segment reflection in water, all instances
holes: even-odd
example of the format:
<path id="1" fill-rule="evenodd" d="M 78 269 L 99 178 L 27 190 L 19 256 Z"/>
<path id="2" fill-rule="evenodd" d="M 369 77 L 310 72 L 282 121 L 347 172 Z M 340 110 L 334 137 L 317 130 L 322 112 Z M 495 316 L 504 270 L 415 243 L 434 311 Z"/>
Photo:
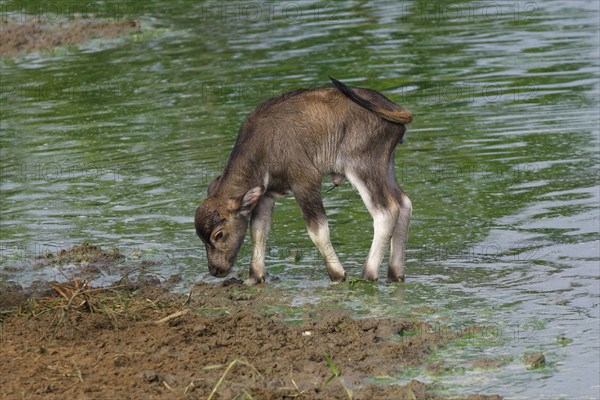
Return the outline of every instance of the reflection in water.
<path id="1" fill-rule="evenodd" d="M 597 396 L 598 378 L 598 124 L 598 5 L 593 2 L 399 2 L 272 3 L 153 2 L 141 6 L 143 34 L 138 39 L 86 44 L 79 49 L 2 61 L 1 209 L 2 278 L 28 284 L 35 279 L 60 277 L 60 272 L 29 268 L 30 257 L 85 241 L 118 248 L 132 259 L 141 257 L 160 260 L 163 275 L 179 272 L 186 278 L 180 289 L 187 289 L 195 280 L 208 278 L 204 253 L 193 229 L 193 213 L 209 182 L 220 173 L 244 116 L 264 98 L 298 88 L 327 84 L 328 74 L 354 85 L 380 90 L 415 113 L 415 122 L 409 126 L 406 143 L 397 150 L 397 176 L 413 200 L 415 207 L 408 250 L 407 283 L 399 287 L 383 284 L 328 287 L 325 268 L 308 237 L 293 198 L 278 200 L 267 258 L 268 272 L 297 295 L 296 302 L 340 300 L 358 315 L 404 315 L 425 314 L 425 318 L 457 324 L 494 324 L 494 340 L 479 348 L 477 343 L 449 350 L 455 360 L 467 362 L 487 351 L 491 355 L 514 355 L 516 360 L 501 370 L 440 378 L 455 390 L 496 392 L 515 398 L 590 398 Z M 323 196 L 331 225 L 333 243 L 352 276 L 358 276 L 372 236 L 370 217 L 355 191 L 345 184 Z M 544 352 L 550 363 L 544 370 L 527 371 L 517 358 L 528 348 Z M 238 266 L 242 271 L 249 262 L 250 249 L 246 243 Z M 561 334 L 573 341 L 566 346 L 556 341 Z"/>

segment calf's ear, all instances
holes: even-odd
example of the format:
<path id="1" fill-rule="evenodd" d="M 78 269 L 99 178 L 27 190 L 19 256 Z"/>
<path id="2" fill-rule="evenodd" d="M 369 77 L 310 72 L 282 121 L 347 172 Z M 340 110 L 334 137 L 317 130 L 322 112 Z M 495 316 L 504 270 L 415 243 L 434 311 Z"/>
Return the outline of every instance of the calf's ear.
<path id="1" fill-rule="evenodd" d="M 236 200 L 232 203 L 232 208 L 236 210 L 239 215 L 248 217 L 260 200 L 264 192 L 264 188 L 261 186 L 257 186 L 247 191 L 245 195 L 241 198 Z"/>
<path id="2" fill-rule="evenodd" d="M 209 185 L 208 187 L 207 194 L 208 196 L 212 196 L 216 191 L 220 183 L 221 179 L 221 175 L 220 175 L 212 181 Z"/>

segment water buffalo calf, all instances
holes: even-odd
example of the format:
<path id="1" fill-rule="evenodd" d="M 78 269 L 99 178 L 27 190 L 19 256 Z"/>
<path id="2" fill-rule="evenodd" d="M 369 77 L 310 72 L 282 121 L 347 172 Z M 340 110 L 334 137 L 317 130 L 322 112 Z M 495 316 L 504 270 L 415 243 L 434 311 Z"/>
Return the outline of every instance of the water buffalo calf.
<path id="1" fill-rule="evenodd" d="M 391 247 L 387 277 L 391 281 L 404 281 L 404 253 L 412 207 L 410 200 L 398 185 L 394 172 L 394 154 L 397 144 L 403 141 L 405 125 L 412 121 L 412 114 L 374 90 L 348 86 L 332 78 L 334 86 L 293 91 L 267 100 L 259 105 L 244 121 L 223 173 L 210 184 L 207 197 L 196 210 L 195 228 L 207 251 L 209 272 L 216 277 L 228 275 L 243 242 L 249 223 L 253 248 L 249 283 L 262 283 L 265 278 L 265 247 L 276 197 L 289 193 L 294 195 L 305 219 L 309 235 L 324 259 L 330 279 L 334 282 L 344 281 L 346 273 L 331 244 L 327 220 L 321 197 L 321 184 L 323 176 L 330 175 L 336 185 L 346 178 L 359 193 L 373 219 L 374 237 L 364 265 L 363 279 L 377 280 L 379 267 L 389 243 Z"/>

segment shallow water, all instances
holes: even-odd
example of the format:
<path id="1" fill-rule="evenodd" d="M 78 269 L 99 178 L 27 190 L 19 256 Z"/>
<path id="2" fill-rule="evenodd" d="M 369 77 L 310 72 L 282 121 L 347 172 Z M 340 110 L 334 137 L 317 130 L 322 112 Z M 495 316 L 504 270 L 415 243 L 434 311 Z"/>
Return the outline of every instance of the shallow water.
<path id="1" fill-rule="evenodd" d="M 452 391 L 498 393 L 510 398 L 586 399 L 599 397 L 599 234 L 598 3 L 582 1 L 506 2 L 256 2 L 234 3 L 148 1 L 116 11 L 103 4 L 95 9 L 108 18 L 141 18 L 143 34 L 130 38 L 96 40 L 81 46 L 2 61 L 1 192 L 1 277 L 27 285 L 36 279 L 62 278 L 59 269 L 42 270 L 29 267 L 30 258 L 86 241 L 120 249 L 130 259 L 156 259 L 164 276 L 179 272 L 184 278 L 179 290 L 187 290 L 197 279 L 209 280 L 204 251 L 193 229 L 193 214 L 211 179 L 220 173 L 243 119 L 262 99 L 296 88 L 326 85 L 328 74 L 351 84 L 375 88 L 412 111 L 416 117 L 396 155 L 397 176 L 414 203 L 405 285 L 389 286 L 384 283 L 329 286 L 325 270 L 310 241 L 293 198 L 279 200 L 269 241 L 268 274 L 296 295 L 296 303 L 328 301 L 346 306 L 358 315 L 419 317 L 460 328 L 476 323 L 491 327 L 487 336 L 447 350 L 445 356 L 458 366 L 477 358 L 512 355 L 514 360 L 498 371 L 472 370 L 438 377 L 419 370 L 382 380 L 401 383 L 412 377 L 439 381 Z M 356 193 L 347 183 L 324 195 L 334 244 L 350 275 L 358 277 L 372 236 L 371 219 Z M 527 370 L 519 358 L 525 351 L 543 351 L 548 362 L 543 369 Z M 246 243 L 237 267 L 245 270 L 250 254 Z M 59 20 L 69 16 L 43 13 Z M 30 18 L 17 9 L 19 18 Z"/>

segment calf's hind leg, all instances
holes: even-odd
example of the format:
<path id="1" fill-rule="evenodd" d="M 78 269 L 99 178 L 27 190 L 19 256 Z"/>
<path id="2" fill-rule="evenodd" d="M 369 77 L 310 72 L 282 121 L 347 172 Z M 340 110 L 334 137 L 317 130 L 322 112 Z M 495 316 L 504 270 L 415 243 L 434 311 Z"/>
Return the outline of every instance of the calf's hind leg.
<path id="1" fill-rule="evenodd" d="M 404 267 L 405 252 L 408 235 L 409 226 L 412 212 L 412 204 L 410 199 L 401 189 L 395 177 L 393 159 L 388 166 L 388 185 L 392 188 L 394 196 L 400 205 L 398 217 L 390 243 L 391 248 L 390 253 L 387 276 L 389 281 L 394 282 L 402 282 L 405 280 Z"/>
<path id="2" fill-rule="evenodd" d="M 392 282 L 402 282 L 405 280 L 404 269 L 404 264 L 406 244 L 408 237 L 409 224 L 412 212 L 412 204 L 407 195 L 400 191 L 400 208 L 397 222 L 391 240 L 391 248 L 388 269 L 388 280 Z"/>
<path id="3" fill-rule="evenodd" d="M 368 178 L 369 174 L 346 173 L 346 177 L 359 193 L 373 219 L 374 236 L 370 250 L 364 265 L 363 278 L 369 280 L 378 280 L 378 275 L 379 267 L 387 250 L 391 238 L 396 226 L 399 212 L 399 206 L 392 193 L 391 188 L 388 187 L 386 179 Z"/>

